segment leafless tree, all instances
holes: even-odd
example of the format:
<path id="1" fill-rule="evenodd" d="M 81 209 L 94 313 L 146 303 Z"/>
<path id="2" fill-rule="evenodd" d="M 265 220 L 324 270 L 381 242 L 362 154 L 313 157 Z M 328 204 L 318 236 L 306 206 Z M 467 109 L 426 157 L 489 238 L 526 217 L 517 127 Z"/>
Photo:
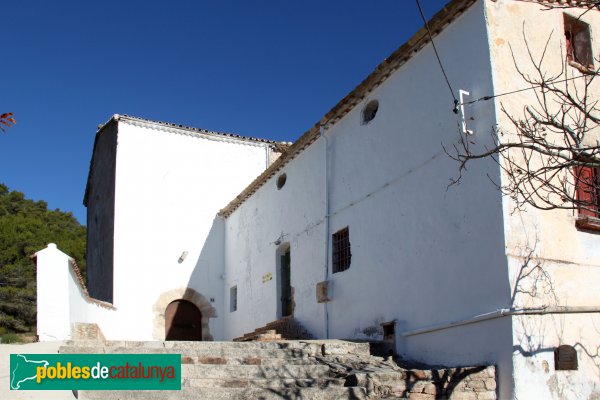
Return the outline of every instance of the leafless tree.
<path id="1" fill-rule="evenodd" d="M 451 183 L 459 183 L 463 173 L 473 160 L 491 158 L 500 166 L 504 177 L 501 183 L 492 180 L 504 194 L 511 198 L 519 210 L 528 205 L 542 210 L 561 209 L 576 209 L 593 217 L 598 217 L 600 194 L 600 178 L 598 172 L 600 165 L 600 110 L 598 86 L 594 83 L 600 72 L 589 64 L 584 66 L 573 52 L 569 53 L 569 45 L 567 36 L 567 50 L 561 70 L 554 73 L 546 72 L 544 62 L 552 36 L 548 37 L 541 55 L 536 58 L 531 50 L 523 27 L 523 37 L 531 68 L 521 68 L 523 61 L 516 58 L 512 46 L 510 49 L 518 77 L 523 81 L 523 89 L 514 92 L 530 91 L 535 94 L 529 104 L 524 104 L 520 113 L 510 110 L 500 101 L 500 109 L 510 122 L 507 126 L 493 128 L 491 133 L 494 145 L 476 148 L 473 138 L 462 134 L 452 149 L 446 149 L 446 153 L 459 163 L 459 174 Z"/>

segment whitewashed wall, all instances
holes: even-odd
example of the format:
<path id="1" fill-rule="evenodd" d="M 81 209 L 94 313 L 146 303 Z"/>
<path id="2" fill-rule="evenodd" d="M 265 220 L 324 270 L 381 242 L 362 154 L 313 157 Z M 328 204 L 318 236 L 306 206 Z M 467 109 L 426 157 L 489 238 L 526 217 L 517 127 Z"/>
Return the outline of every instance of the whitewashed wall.
<path id="1" fill-rule="evenodd" d="M 312 332 L 320 337 L 325 337 L 323 306 L 316 303 L 315 284 L 325 279 L 325 255 L 326 237 L 324 219 L 325 212 L 324 185 L 324 147 L 322 141 L 318 141 L 303 152 L 281 172 L 287 174 L 287 181 L 279 191 L 276 185 L 277 175 L 261 188 L 227 219 L 225 237 L 225 257 L 226 263 L 225 282 L 226 304 L 224 311 L 226 318 L 226 338 L 233 338 L 278 318 L 278 307 L 280 303 L 277 288 L 278 279 L 277 240 L 290 244 L 292 285 L 295 292 L 296 309 L 294 314 Z M 229 288 L 237 285 L 238 310 L 230 313 Z M 270 273 L 274 279 L 265 282 L 261 279 Z"/>
<path id="2" fill-rule="evenodd" d="M 115 199 L 114 304 L 119 309 L 119 339 L 161 339 L 153 332 L 157 316 L 154 307 L 163 293 L 188 286 L 198 292 L 217 310 L 222 309 L 223 265 L 222 234 L 215 219 L 217 212 L 267 166 L 267 144 L 208 135 L 202 137 L 187 134 L 183 131 L 121 118 L 119 122 Z M 214 338 L 222 337 L 222 324 L 217 312 L 217 318 L 210 318 L 210 332 Z M 189 253 L 183 262 L 177 262 L 184 251 Z"/>
<path id="3" fill-rule="evenodd" d="M 91 322 L 95 323 L 109 321 L 116 317 L 116 312 L 91 301 L 85 294 L 73 270 L 70 266 L 71 258 L 57 248 L 56 244 L 50 243 L 46 248 L 36 252 L 37 280 L 37 333 L 40 341 L 47 341 L 66 340 L 71 338 L 71 324 L 77 322 Z"/>
<path id="4" fill-rule="evenodd" d="M 526 212 L 514 212 L 514 204 L 506 197 L 503 204 L 505 233 L 507 240 L 506 250 L 510 269 L 511 291 L 516 293 L 513 307 L 526 308 L 547 306 L 600 308 L 600 292 L 597 287 L 600 280 L 600 235 L 577 230 L 575 226 L 576 213 L 569 211 L 542 211 L 527 207 Z M 598 354 L 600 315 L 596 312 L 579 314 L 551 314 L 544 316 L 514 316 L 513 327 L 515 397 L 522 398 L 574 399 L 600 397 L 600 360 Z M 529 86 L 519 78 L 510 51 L 511 46 L 520 70 L 531 73 L 532 68 L 523 37 L 525 33 L 535 61 L 539 61 L 546 41 L 550 38 L 542 69 L 550 75 L 558 75 L 565 65 L 564 13 L 577 17 L 585 11 L 580 8 L 545 10 L 538 4 L 523 2 L 500 0 L 486 3 L 490 34 L 489 38 L 494 74 L 495 93 L 506 93 Z M 507 117 L 500 112 L 501 104 L 513 115 L 522 115 L 523 105 L 536 103 L 532 90 L 498 98 L 496 104 L 499 126 L 507 132 L 513 132 Z M 562 344 L 574 346 L 578 353 L 579 371 L 555 371 L 553 349 Z M 580 19 L 590 25 L 594 56 L 600 55 L 600 14 L 593 9 Z M 582 75 L 570 66 L 565 66 L 568 77 Z M 596 101 L 600 95 L 600 88 L 597 81 L 591 93 Z M 532 257 L 528 262 L 525 258 L 529 253 Z M 580 84 L 581 79 L 568 84 Z"/>
<path id="5" fill-rule="evenodd" d="M 288 176 L 286 186 L 278 191 L 273 177 L 226 220 L 226 286 L 237 284 L 239 310 L 230 314 L 228 339 L 277 318 L 276 280 L 262 284 L 261 275 L 276 272 L 276 239 L 283 233 L 283 241 L 291 241 L 291 265 L 296 304 L 295 316 L 317 336 L 338 338 L 367 337 L 385 321 L 398 320 L 398 348 L 405 356 L 427 362 L 460 365 L 484 363 L 498 363 L 501 396 L 509 396 L 512 387 L 511 320 L 506 318 L 407 336 L 401 333 L 464 319 L 509 306 L 510 294 L 504 245 L 502 198 L 485 176 L 499 177 L 499 170 L 491 163 L 480 163 L 467 173 L 462 184 L 447 190 L 449 179 L 457 175 L 457 165 L 444 154 L 441 143 L 451 144 L 457 137 L 458 118 L 452 111 L 452 99 L 430 46 L 426 46 L 335 125 L 327 127 L 330 163 L 330 230 L 325 233 L 325 140 L 321 138 L 283 169 Z M 483 3 L 479 2 L 445 29 L 435 40 L 454 90 L 466 89 L 475 99 L 493 92 Z M 316 303 L 315 284 L 324 279 L 325 237 L 348 225 L 353 256 L 350 270 L 332 275 L 329 261 L 332 302 L 327 304 L 328 330 L 325 325 L 325 306 Z M 495 122 L 493 103 L 480 103 L 469 110 L 474 120 L 469 122 L 478 146 L 489 142 L 489 131 Z M 376 118 L 367 125 L 361 125 L 361 111 L 370 99 L 377 99 L 380 104 Z"/>

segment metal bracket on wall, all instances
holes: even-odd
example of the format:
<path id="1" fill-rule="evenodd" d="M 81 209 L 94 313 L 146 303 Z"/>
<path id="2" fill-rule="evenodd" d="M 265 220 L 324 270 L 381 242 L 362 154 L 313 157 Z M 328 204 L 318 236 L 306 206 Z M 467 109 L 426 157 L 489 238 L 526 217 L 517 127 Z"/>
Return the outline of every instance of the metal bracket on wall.
<path id="1" fill-rule="evenodd" d="M 470 93 L 464 90 L 460 89 L 459 92 L 459 98 L 460 104 L 459 109 L 461 120 L 462 133 L 466 135 L 473 135 L 474 131 L 468 129 L 467 126 L 467 121 L 465 113 L 464 104 L 464 100 L 465 96 L 469 96 L 471 94 Z"/>

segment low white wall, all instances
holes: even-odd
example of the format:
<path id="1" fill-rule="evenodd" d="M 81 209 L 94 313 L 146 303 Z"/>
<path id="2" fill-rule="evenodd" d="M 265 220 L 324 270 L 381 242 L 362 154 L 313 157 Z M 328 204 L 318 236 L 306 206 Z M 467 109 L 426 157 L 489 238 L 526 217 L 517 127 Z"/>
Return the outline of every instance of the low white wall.
<path id="1" fill-rule="evenodd" d="M 86 289 L 82 287 L 73 267 L 71 258 L 57 248 L 56 244 L 50 243 L 46 248 L 36 253 L 37 275 L 37 333 L 40 341 L 46 341 L 67 340 L 71 338 L 71 324 L 77 322 L 89 322 L 98 324 L 103 333 L 107 332 L 112 333 L 110 328 L 117 317 L 116 310 L 103 306 L 89 298 Z"/>

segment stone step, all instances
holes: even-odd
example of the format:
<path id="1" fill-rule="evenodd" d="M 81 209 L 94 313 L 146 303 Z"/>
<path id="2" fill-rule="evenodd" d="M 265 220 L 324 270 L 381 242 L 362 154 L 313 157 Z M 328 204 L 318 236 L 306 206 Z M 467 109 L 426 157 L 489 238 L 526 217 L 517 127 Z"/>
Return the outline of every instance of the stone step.
<path id="1" fill-rule="evenodd" d="M 270 322 L 263 326 L 257 328 L 252 332 L 245 333 L 244 335 L 233 339 L 235 341 L 241 341 L 266 340 L 259 335 L 270 331 L 274 331 L 286 339 L 297 340 L 310 339 L 314 337 L 302 326 L 302 324 L 291 316 L 287 316 L 275 321 Z"/>
<path id="2" fill-rule="evenodd" d="M 182 358 L 189 357 L 194 358 L 217 357 L 227 359 L 235 359 L 242 360 L 250 357 L 262 359 L 271 358 L 284 358 L 307 357 L 322 356 L 321 349 L 314 348 L 302 349 L 254 349 L 246 351 L 243 349 L 232 348 L 216 349 L 208 349 L 206 348 L 174 350 L 170 348 L 118 347 L 109 347 L 63 346 L 59 349 L 59 353 L 68 354 L 76 354 L 80 353 L 97 354 L 109 353 L 126 354 L 182 354 Z"/>
<path id="3" fill-rule="evenodd" d="M 183 378 L 222 379 L 284 379 L 288 378 L 305 379 L 324 378 L 329 377 L 330 368 L 326 365 L 287 365 L 280 367 L 275 367 L 252 365 L 205 365 L 183 364 L 181 368 Z"/>
<path id="4" fill-rule="evenodd" d="M 246 400 L 250 399 L 271 400 L 279 400 L 283 399 L 296 400 L 344 400 L 351 399 L 362 400 L 367 398 L 364 388 L 349 387 L 309 388 L 274 389 L 250 388 L 185 388 L 180 391 L 79 391 L 78 400 L 204 400 Z"/>
<path id="5" fill-rule="evenodd" d="M 104 342 L 94 341 L 73 343 L 60 349 L 64 353 L 161 353 L 182 354 L 182 391 L 98 391 L 80 391 L 79 399 L 101 400 L 217 399 L 352 399 L 399 399 L 430 400 L 437 396 L 438 387 L 453 384 L 447 377 L 462 374 L 464 369 L 422 370 L 401 368 L 391 360 L 369 355 L 369 343 L 359 343 L 336 340 L 301 340 L 295 341 L 243 342 L 126 342 L 120 341 Z M 474 392 L 477 398 L 496 398 L 495 367 L 474 367 L 454 388 L 457 398 L 463 395 L 470 398 Z"/>
<path id="6" fill-rule="evenodd" d="M 261 341 L 281 341 L 283 337 L 274 330 L 268 330 L 263 333 L 260 333 L 255 336 L 255 340 L 260 342 Z"/>
<path id="7" fill-rule="evenodd" d="M 266 389 L 299 388 L 306 388 L 311 387 L 324 389 L 332 387 L 343 387 L 345 383 L 345 379 L 335 378 L 299 379 L 290 378 L 284 379 L 211 379 L 189 378 L 184 378 L 181 384 L 185 387 L 212 388 L 216 387 L 239 388 L 262 388 Z"/>
<path id="8" fill-rule="evenodd" d="M 114 353 L 128 349 L 139 349 L 139 352 L 154 350 L 159 353 L 163 349 L 168 349 L 175 353 L 196 355 L 200 353 L 209 354 L 219 354 L 219 352 L 232 352 L 236 350 L 247 352 L 258 350 L 284 350 L 301 351 L 305 355 L 339 355 L 343 354 L 370 355 L 369 344 L 344 341 L 340 340 L 308 340 L 304 341 L 276 341 L 254 342 L 186 342 L 182 341 L 164 342 L 160 341 L 140 342 L 110 341 L 103 343 L 85 341 L 69 342 L 60 349 L 72 348 L 70 352 L 75 352 L 77 347 L 86 352 L 103 353 Z"/>
<path id="9" fill-rule="evenodd" d="M 188 356 L 182 357 L 182 364 L 195 364 L 218 365 L 256 365 L 274 367 L 281 367 L 285 365 L 308 365 L 317 363 L 315 357 L 268 357 L 262 358 L 251 355 L 250 356 L 234 357 L 216 357 L 210 356 L 190 357 Z"/>

